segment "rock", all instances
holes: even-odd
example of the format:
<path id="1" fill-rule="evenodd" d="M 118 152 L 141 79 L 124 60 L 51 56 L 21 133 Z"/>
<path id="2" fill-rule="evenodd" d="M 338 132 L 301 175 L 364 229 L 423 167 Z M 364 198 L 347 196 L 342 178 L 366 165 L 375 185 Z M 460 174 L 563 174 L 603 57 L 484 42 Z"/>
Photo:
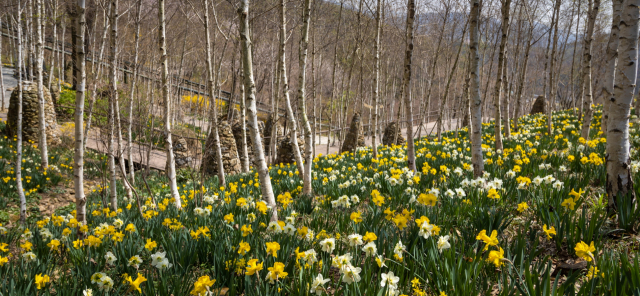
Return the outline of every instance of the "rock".
<path id="1" fill-rule="evenodd" d="M 23 115 L 22 119 L 23 137 L 23 142 L 32 141 L 36 143 L 39 141 L 39 105 L 37 93 L 37 85 L 34 83 L 24 82 L 22 107 Z M 57 145 L 61 143 L 60 136 L 60 130 L 56 120 L 56 115 L 54 105 L 49 90 L 44 86 L 43 91 L 45 102 L 45 120 L 47 140 L 48 145 Z M 16 135 L 18 112 L 18 90 L 16 87 L 11 95 L 7 122 L 5 130 L 6 135 L 12 138 Z"/>
<path id="2" fill-rule="evenodd" d="M 383 135 L 382 143 L 385 145 L 390 146 L 394 144 L 394 139 L 395 141 L 395 145 L 403 145 L 406 141 L 404 137 L 402 136 L 401 131 L 397 126 L 397 124 L 394 120 L 394 122 L 390 122 L 385 129 Z M 396 137 L 396 133 L 397 135 L 397 140 Z"/>
<path id="3" fill-rule="evenodd" d="M 175 168 L 177 169 L 189 167 L 192 164 L 193 160 L 189 152 L 187 141 L 182 137 L 172 137 L 173 150 L 174 154 L 175 164 Z M 164 169 L 168 172 L 168 167 Z"/>
<path id="4" fill-rule="evenodd" d="M 222 120 L 218 122 L 218 127 L 222 157 L 223 166 L 226 174 L 238 174 L 241 170 L 240 162 L 238 155 L 236 143 L 232 131 L 231 127 L 227 121 Z M 201 167 L 202 172 L 206 175 L 217 175 L 218 171 L 215 140 L 214 133 L 212 132 L 207 139 Z"/>
<path id="5" fill-rule="evenodd" d="M 293 146 L 291 143 L 291 135 L 287 133 L 287 136 L 279 140 L 278 143 L 276 163 L 280 164 L 287 164 L 296 162 Z M 298 137 L 298 147 L 299 145 L 301 155 L 305 154 L 304 147 L 305 142 L 302 137 Z"/>
<path id="6" fill-rule="evenodd" d="M 269 114 L 266 122 L 264 125 L 264 134 L 263 132 L 264 138 L 263 137 L 264 143 L 264 150 L 265 156 L 269 155 L 270 147 L 271 134 L 273 129 L 273 125 L 277 123 L 277 118 L 274 122 L 273 114 Z M 284 134 L 282 127 L 278 124 L 276 132 L 276 136 L 279 136 Z"/>
<path id="7" fill-rule="evenodd" d="M 531 115 L 541 113 L 545 113 L 546 106 L 546 102 L 545 97 L 541 95 L 542 96 L 538 96 L 535 101 L 530 112 Z"/>
<path id="8" fill-rule="evenodd" d="M 357 147 L 365 147 L 365 141 L 364 137 L 362 124 L 361 120 L 361 116 L 359 112 L 356 112 L 352 118 L 350 126 L 349 131 L 346 136 L 340 151 L 340 153 L 347 152 L 345 151 L 354 152 Z"/>

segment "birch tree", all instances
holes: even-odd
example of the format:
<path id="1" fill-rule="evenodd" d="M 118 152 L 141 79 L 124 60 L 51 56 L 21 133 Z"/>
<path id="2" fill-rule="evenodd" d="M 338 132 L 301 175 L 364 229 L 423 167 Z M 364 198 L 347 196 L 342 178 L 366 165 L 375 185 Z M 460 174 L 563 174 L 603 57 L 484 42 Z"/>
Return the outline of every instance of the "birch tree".
<path id="1" fill-rule="evenodd" d="M 614 93 L 609 106 L 609 120 L 607 124 L 606 161 L 607 176 L 606 187 L 608 199 L 608 211 L 616 211 L 620 205 L 616 204 L 616 197 L 620 196 L 628 201 L 624 206 L 633 206 L 635 202 L 635 194 L 630 169 L 630 156 L 629 127 L 630 109 L 633 102 L 636 85 L 638 56 L 638 42 L 640 26 L 640 0 L 627 0 L 624 4 L 620 19 L 619 62 L 616 69 Z"/>
<path id="2" fill-rule="evenodd" d="M 297 125 L 293 111 L 289 91 L 289 86 L 287 77 L 286 56 L 286 38 L 287 34 L 286 27 L 286 4 L 287 0 L 282 0 L 280 3 L 281 12 L 280 41 L 280 70 L 286 107 L 290 128 L 290 134 L 289 136 L 297 167 L 300 177 L 304 178 L 303 160 L 301 155 L 297 138 Z"/>
<path id="3" fill-rule="evenodd" d="M 555 108 L 557 95 L 557 82 L 554 77 L 555 71 L 555 66 L 558 38 L 558 27 L 560 19 L 560 8 L 561 0 L 556 0 L 555 8 L 554 8 L 556 16 L 555 22 L 556 23 L 552 24 L 553 28 L 552 30 L 553 34 L 553 42 L 550 60 L 549 75 L 549 92 L 546 111 L 547 115 L 547 132 L 550 136 L 553 131 L 552 121 L 553 113 L 553 109 Z M 589 89 L 589 93 L 591 92 Z"/>
<path id="4" fill-rule="evenodd" d="M 479 61 L 480 60 L 478 44 L 479 34 L 479 18 L 481 10 L 480 0 L 470 0 L 471 7 L 469 24 L 470 28 L 470 42 L 471 64 L 469 68 L 470 74 L 471 122 L 472 130 L 471 135 L 472 149 L 472 161 L 474 172 L 474 177 L 479 177 L 483 174 L 484 166 L 482 151 L 482 115 L 481 111 L 482 103 L 482 99 L 480 96 L 480 80 L 479 76 L 480 72 Z"/>
<path id="5" fill-rule="evenodd" d="M 111 4 L 110 13 L 111 32 L 110 39 L 110 55 L 111 62 L 110 85 L 108 124 L 109 128 L 108 143 L 108 165 L 110 173 L 110 204 L 113 211 L 117 211 L 117 195 L 116 170 L 114 146 L 114 135 L 116 126 L 115 117 L 115 100 L 117 100 L 117 63 L 116 59 L 117 51 L 117 30 L 118 8 L 118 0 L 112 0 Z"/>
<path id="6" fill-rule="evenodd" d="M 312 195 L 312 176 L 311 178 L 313 152 L 312 143 L 312 136 L 311 127 L 308 118 L 306 108 L 306 102 L 305 98 L 306 94 L 306 76 L 307 54 L 309 36 L 309 30 L 311 10 L 311 0 L 304 0 L 303 13 L 303 22 L 301 30 L 301 34 L 299 60 L 299 93 L 298 98 L 299 110 L 302 121 L 302 126 L 304 130 L 305 148 L 305 153 L 303 165 L 303 172 L 302 176 L 303 180 L 303 189 L 302 193 L 305 195 Z"/>
<path id="7" fill-rule="evenodd" d="M 256 165 L 256 169 L 260 180 L 260 187 L 263 198 L 272 210 L 271 221 L 278 221 L 277 209 L 268 169 L 264 155 L 262 140 L 259 134 L 256 101 L 256 89 L 253 74 L 252 51 L 252 45 L 249 34 L 249 0 L 241 0 L 238 12 L 240 24 L 240 29 L 239 31 L 241 40 L 245 90 L 247 94 L 246 99 L 246 108 L 248 120 L 249 131 L 251 136 Z"/>
<path id="8" fill-rule="evenodd" d="M 607 127 L 609 115 L 609 108 L 614 90 L 614 84 L 616 68 L 616 64 L 618 56 L 618 48 L 620 40 L 620 27 L 621 11 L 624 0 L 612 0 L 612 6 L 613 12 L 610 33 L 610 37 L 607 46 L 606 53 L 604 81 L 602 88 L 603 104 L 603 108 L 601 122 L 601 130 L 605 133 L 607 133 Z"/>
<path id="9" fill-rule="evenodd" d="M 79 223 L 86 224 L 86 198 L 84 194 L 84 142 L 83 131 L 85 88 L 86 79 L 84 41 L 86 17 L 85 16 L 85 0 L 77 0 L 77 17 L 76 30 L 79 34 L 79 38 L 76 39 L 76 49 L 77 55 L 78 81 L 75 100 L 75 138 L 74 161 L 73 170 L 74 168 L 74 186 L 76 205 L 76 218 Z"/>
<path id="10" fill-rule="evenodd" d="M 23 110 L 22 106 L 23 84 L 23 68 L 22 70 L 23 62 L 22 33 L 22 22 L 21 13 L 22 15 L 21 1 L 17 0 L 17 47 L 18 55 L 17 59 L 18 81 L 18 115 L 16 127 L 16 161 L 15 165 L 16 183 L 16 187 L 20 202 L 20 222 L 22 225 L 26 225 L 26 198 L 23 187 L 22 178 L 22 124 Z"/>
<path id="11" fill-rule="evenodd" d="M 507 42 L 509 33 L 510 17 L 510 10 L 511 0 L 502 0 L 501 15 L 502 15 L 501 32 L 501 38 L 498 55 L 497 76 L 494 92 L 494 114 L 495 122 L 494 126 L 495 138 L 495 150 L 502 150 L 503 148 L 502 138 L 501 103 L 502 90 L 504 71 L 506 71 L 505 63 L 506 63 L 505 55 Z"/>
<path id="12" fill-rule="evenodd" d="M 48 157 L 48 150 L 46 130 L 45 111 L 45 103 L 43 86 L 44 44 L 44 39 L 42 26 L 44 11 L 42 0 L 35 0 L 36 20 L 36 30 L 37 34 L 36 39 L 36 76 L 38 102 L 39 130 L 39 143 L 41 158 L 41 166 L 43 171 L 47 171 L 49 162 Z"/>
<path id="13" fill-rule="evenodd" d="M 407 126 L 407 162 L 408 168 L 414 172 L 416 171 L 415 158 L 415 151 L 413 133 L 413 110 L 409 93 L 411 78 L 411 63 L 413 51 L 413 28 L 415 17 L 415 0 L 408 0 L 407 8 L 406 29 L 406 48 L 404 66 L 403 85 L 401 91 L 401 96 L 403 99 L 406 112 Z"/>
<path id="14" fill-rule="evenodd" d="M 175 163 L 171 133 L 171 114 L 169 93 L 168 70 L 166 43 L 165 0 L 158 0 L 159 37 L 159 50 L 161 57 L 160 61 L 162 70 L 162 92 L 164 104 L 164 125 L 165 146 L 167 158 L 167 175 L 169 179 L 171 195 L 174 199 L 176 208 L 181 208 L 181 201 L 177 186 L 175 167 Z"/>
<path id="15" fill-rule="evenodd" d="M 582 79 L 582 86 L 584 87 L 583 104 L 582 109 L 583 109 L 581 137 L 587 140 L 589 139 L 590 127 L 593 114 L 592 106 L 592 93 L 591 70 L 591 61 L 592 57 L 591 48 L 592 39 L 596 18 L 599 10 L 600 0 L 589 0 L 588 16 L 586 32 L 583 42 Z"/>
<path id="16" fill-rule="evenodd" d="M 3 75 L 0 75 L 0 111 L 4 111 L 5 109 L 5 92 Z M 0 35 L 0 61 L 2 61 L 2 39 Z M 0 17 L 0 27 L 1 29 L 3 24 L 2 20 L 2 17 Z"/>
<path id="17" fill-rule="evenodd" d="M 204 0 L 203 2 L 205 10 L 204 17 L 205 15 L 204 25 L 205 29 L 207 54 L 206 61 L 207 59 L 208 80 L 211 98 L 210 97 L 211 107 L 211 120 L 213 127 L 210 136 L 214 137 L 215 148 L 218 170 L 218 177 L 220 186 L 225 186 L 226 182 L 225 181 L 224 167 L 222 159 L 222 154 L 219 134 L 216 102 L 214 93 L 215 91 L 214 75 L 213 70 L 213 64 L 211 59 L 212 53 L 209 26 L 210 28 L 209 19 L 209 7 L 208 0 Z"/>
<path id="18" fill-rule="evenodd" d="M 141 20 L 142 0 L 137 0 L 136 10 L 134 38 L 135 40 L 134 51 L 133 72 L 130 91 L 129 106 L 128 114 L 127 139 L 128 140 L 127 147 L 127 154 L 129 161 L 129 179 L 132 187 L 135 183 L 135 171 L 133 159 L 132 146 L 133 139 L 132 138 L 133 110 L 134 97 L 136 92 L 136 85 L 138 73 L 139 42 L 140 38 L 140 28 Z"/>
<path id="19" fill-rule="evenodd" d="M 373 111 L 374 109 L 373 118 L 372 147 L 373 153 L 373 158 L 376 160 L 378 156 L 377 147 L 378 114 L 379 87 L 380 71 L 380 46 L 381 24 L 381 14 L 382 6 L 381 4 L 382 0 L 377 0 L 376 13 L 375 17 L 376 23 L 375 33 L 374 54 L 374 80 L 373 103 Z"/>

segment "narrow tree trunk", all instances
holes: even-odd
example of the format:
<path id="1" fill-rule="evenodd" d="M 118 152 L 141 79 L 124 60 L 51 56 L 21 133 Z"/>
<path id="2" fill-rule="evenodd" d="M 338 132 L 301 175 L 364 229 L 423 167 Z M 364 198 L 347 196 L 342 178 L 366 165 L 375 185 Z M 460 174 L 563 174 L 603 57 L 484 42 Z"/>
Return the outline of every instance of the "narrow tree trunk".
<path id="1" fill-rule="evenodd" d="M 612 21 L 610 32 L 610 37 L 607 45 L 606 54 L 606 62 L 604 80 L 602 90 L 602 94 L 604 99 L 602 116 L 601 121 L 601 130 L 605 133 L 607 133 L 607 126 L 609 118 L 609 107 L 611 104 L 611 100 L 613 96 L 615 75 L 617 58 L 618 58 L 618 48 L 620 40 L 619 34 L 620 32 L 620 27 L 621 11 L 624 0 L 613 0 L 612 3 L 613 12 Z"/>
<path id="2" fill-rule="evenodd" d="M 87 112 L 86 126 L 84 130 L 83 151 L 86 147 L 87 143 L 92 121 L 92 117 L 93 109 L 95 103 L 97 91 L 97 85 L 100 79 L 102 72 L 103 66 L 102 59 L 104 51 L 104 47 L 106 42 L 106 38 L 109 24 L 107 16 L 103 8 L 104 26 L 99 56 L 98 59 L 97 73 L 94 67 L 96 62 L 95 57 L 92 67 L 93 80 L 90 93 L 90 97 L 89 106 Z M 109 14 L 110 16 L 111 6 L 109 6 Z"/>
<path id="3" fill-rule="evenodd" d="M 328 137 L 326 153 L 328 156 L 329 152 L 330 142 L 332 128 L 333 118 L 334 102 L 336 94 L 335 86 L 336 84 L 336 75 L 338 54 L 337 50 L 340 37 L 340 29 L 342 22 L 343 1 L 341 1 L 340 11 L 338 17 L 338 24 L 336 34 L 336 40 L 334 44 L 334 55 L 332 71 L 331 95 L 329 106 L 329 118 Z M 335 143 L 335 137 L 334 140 Z"/>
<path id="4" fill-rule="evenodd" d="M 24 226 L 26 226 L 26 198 L 24 192 L 22 180 L 22 126 L 23 110 L 22 106 L 23 84 L 23 75 L 22 66 L 23 62 L 22 37 L 22 20 L 21 16 L 22 12 L 20 0 L 17 1 L 17 41 L 18 55 L 17 59 L 18 79 L 18 114 L 16 132 L 16 164 L 15 162 L 16 186 L 17 191 L 20 201 L 20 223 Z"/>
<path id="5" fill-rule="evenodd" d="M 505 55 L 509 31 L 509 17 L 511 0 L 502 0 L 502 6 L 501 11 L 502 15 L 501 34 L 501 38 L 498 56 L 497 77 L 495 86 L 493 100 L 494 98 L 494 118 L 495 122 L 494 126 L 495 140 L 495 150 L 503 150 L 502 136 L 501 107 L 503 76 L 503 72 L 506 71 L 505 62 L 506 62 Z"/>
<path id="6" fill-rule="evenodd" d="M 171 135 L 171 114 L 169 93 L 167 52 L 166 47 L 166 40 L 165 5 L 165 0 L 158 0 L 158 11 L 160 38 L 160 45 L 159 49 L 161 56 L 162 78 L 162 90 L 164 103 L 165 143 L 165 148 L 167 152 L 167 166 L 168 168 L 167 175 L 169 179 L 171 194 L 175 201 L 175 205 L 177 208 L 181 208 L 181 199 L 177 187 L 175 167 L 175 161 L 173 151 L 173 147 Z"/>
<path id="7" fill-rule="evenodd" d="M 556 7 L 555 5 L 556 17 L 555 23 L 553 26 L 553 42 L 551 55 L 550 59 L 549 78 L 549 82 L 550 86 L 546 109 L 547 117 L 547 133 L 551 136 L 553 129 L 553 120 L 552 122 L 553 112 L 556 104 L 557 92 L 557 84 L 554 78 L 556 55 L 558 39 L 558 29 L 560 9 L 561 0 L 556 0 Z"/>
<path id="8" fill-rule="evenodd" d="M 242 141 L 241 145 L 242 149 L 241 153 L 243 154 L 244 161 L 242 164 L 243 173 L 244 171 L 246 173 L 250 171 L 250 163 L 254 161 L 249 159 L 247 143 L 246 122 L 246 112 L 245 108 L 246 100 L 246 94 L 245 90 L 244 85 L 241 85 L 240 111 L 241 115 L 240 121 L 241 125 L 242 135 Z"/>
<path id="9" fill-rule="evenodd" d="M 533 45 L 532 41 L 533 37 L 533 31 L 535 27 L 535 24 L 530 24 L 530 28 L 528 31 L 528 35 L 529 35 L 526 47 L 525 48 L 524 59 L 522 68 L 519 74 L 518 85 L 516 91 L 515 97 L 516 103 L 514 119 L 514 127 L 517 132 L 519 130 L 518 123 L 521 110 L 522 97 L 527 70 L 530 53 L 530 49 L 531 49 Z"/>
<path id="10" fill-rule="evenodd" d="M 303 18 L 303 22 L 301 30 L 301 36 L 299 54 L 299 87 L 298 96 L 299 112 L 302 119 L 302 126 L 304 131 L 305 149 L 304 163 L 302 163 L 303 169 L 303 173 L 301 176 L 303 179 L 303 189 L 302 193 L 305 195 L 311 195 L 312 193 L 311 175 L 312 167 L 313 151 L 312 144 L 313 140 L 311 128 L 307 115 L 306 106 L 306 71 L 309 28 L 310 24 L 311 4 L 311 0 L 305 0 L 304 2 L 302 18 Z"/>
<path id="11" fill-rule="evenodd" d="M 283 87 L 283 92 L 290 128 L 289 136 L 297 167 L 300 177 L 304 178 L 303 160 L 300 151 L 297 139 L 297 126 L 291 103 L 289 92 L 289 86 L 287 76 L 286 57 L 286 0 L 280 1 L 281 15 L 280 42 L 280 69 Z"/>
<path id="12" fill-rule="evenodd" d="M 374 58 L 374 80 L 373 103 L 373 127 L 372 140 L 373 158 L 377 159 L 378 155 L 377 148 L 377 140 L 378 118 L 379 85 L 380 73 L 380 50 L 381 21 L 382 6 L 381 4 L 382 0 L 377 0 L 376 17 L 376 22 L 374 50 L 375 51 Z"/>
<path id="13" fill-rule="evenodd" d="M 53 24 L 53 41 L 51 53 L 50 58 L 50 67 L 48 83 L 48 88 L 51 89 L 52 81 L 54 72 L 56 56 L 56 52 L 58 44 L 57 33 L 57 17 L 58 19 L 57 12 L 58 4 L 57 0 L 54 0 L 52 4 L 52 8 L 53 18 L 52 20 Z"/>
<path id="14" fill-rule="evenodd" d="M 413 28 L 415 16 L 415 0 L 409 0 L 407 7 L 406 30 L 406 51 L 404 65 L 403 87 L 401 91 L 403 97 L 406 110 L 407 134 L 406 132 L 407 140 L 407 167 L 414 172 L 416 171 L 415 156 L 415 151 L 413 133 L 413 109 L 409 92 L 411 79 L 411 65 L 413 49 Z"/>
<path id="15" fill-rule="evenodd" d="M 457 65 L 460 57 L 462 48 L 464 44 L 464 40 L 466 35 L 467 29 L 467 23 L 465 23 L 461 39 L 460 44 L 457 51 L 456 57 L 446 84 L 445 91 L 440 105 L 439 114 L 437 121 L 437 136 L 439 141 L 443 140 L 442 139 L 442 132 L 443 128 L 442 125 L 444 113 L 445 105 L 447 104 L 447 100 L 452 80 L 457 69 Z M 450 122 L 449 127 L 450 129 Z"/>
<path id="16" fill-rule="evenodd" d="M 591 70 L 591 57 L 592 59 L 591 48 L 592 39 L 596 18 L 599 10 L 600 0 L 589 0 L 589 5 L 587 27 L 587 31 L 584 40 L 583 46 L 582 76 L 583 86 L 585 90 L 583 104 L 583 111 L 581 137 L 588 141 L 593 111 L 591 106 L 592 102 L 592 93 Z M 629 12 L 625 12 L 626 15 Z"/>
<path id="17" fill-rule="evenodd" d="M 616 70 L 614 95 L 609 106 L 610 115 L 607 132 L 606 155 L 607 180 L 606 185 L 608 200 L 608 209 L 613 212 L 617 211 L 619 206 L 635 206 L 635 194 L 630 169 L 630 156 L 629 127 L 630 109 L 633 102 L 636 85 L 638 56 L 638 42 L 640 26 L 640 0 L 627 0 L 623 6 L 620 21 L 619 62 Z M 615 200 L 618 196 L 631 201 L 623 205 L 617 205 Z"/>
<path id="18" fill-rule="evenodd" d="M 211 58 L 212 54 L 211 41 L 209 26 L 209 4 L 208 0 L 204 0 L 205 14 L 205 20 L 204 24 L 206 33 L 207 62 L 208 78 L 210 92 L 211 116 L 210 121 L 213 125 L 212 134 L 214 138 L 218 170 L 219 185 L 224 187 L 226 183 L 222 158 L 222 153 L 218 125 L 217 105 L 214 93 L 215 93 L 215 88 L 213 68 L 213 64 Z"/>
<path id="19" fill-rule="evenodd" d="M 44 47 L 44 39 L 42 27 L 43 17 L 43 12 L 44 10 L 42 0 L 35 0 L 36 8 L 35 6 L 36 14 L 36 30 L 37 34 L 36 39 L 36 56 L 37 54 L 36 62 L 37 87 L 39 118 L 39 145 L 41 157 L 41 166 L 43 171 L 47 171 L 49 162 L 48 155 L 48 150 L 46 130 L 45 111 L 45 105 L 43 85 Z"/>
<path id="20" fill-rule="evenodd" d="M 249 38 L 249 16 L 248 5 L 249 0 L 242 0 L 238 11 L 240 22 L 240 27 L 239 31 L 242 44 L 242 52 L 245 89 L 247 93 L 246 108 L 248 119 L 249 130 L 251 135 L 256 164 L 256 168 L 260 181 L 260 187 L 263 198 L 272 209 L 271 221 L 278 221 L 277 209 L 268 169 L 264 156 L 262 144 L 262 140 L 259 133 L 256 104 L 256 92 L 255 83 L 253 78 L 252 59 L 252 53 L 251 42 Z"/>
<path id="21" fill-rule="evenodd" d="M 79 223 L 86 224 L 86 199 L 84 193 L 84 152 L 83 123 L 86 75 L 85 66 L 85 54 L 84 47 L 85 25 L 86 21 L 85 14 L 85 0 L 78 0 L 76 8 L 77 12 L 77 18 L 76 29 L 80 37 L 76 39 L 76 43 L 78 72 L 78 87 L 76 88 L 75 109 L 75 139 L 74 162 L 73 168 L 74 170 L 74 186 L 76 205 L 76 218 Z"/>
<path id="22" fill-rule="evenodd" d="M 114 139 L 116 126 L 115 117 L 115 101 L 117 98 L 117 64 L 116 60 L 117 50 L 117 30 L 118 8 L 118 0 L 112 0 L 111 5 L 111 10 L 110 21 L 111 25 L 110 46 L 110 58 L 111 62 L 110 85 L 109 108 L 109 133 L 108 138 L 108 163 L 110 174 L 110 204 L 113 211 L 117 211 L 117 198 L 116 175 L 116 170 L 114 146 Z M 76 81 L 75 75 L 73 80 Z"/>
<path id="23" fill-rule="evenodd" d="M 478 46 L 479 32 L 478 34 L 480 10 L 480 0 L 471 0 L 470 27 L 470 45 L 471 59 L 470 74 L 471 118 L 472 130 L 471 135 L 472 147 L 472 160 L 474 171 L 474 177 L 479 177 L 483 174 L 484 166 L 482 151 L 482 115 L 481 110 L 482 100 L 480 96 L 479 61 L 479 51 Z"/>
<path id="24" fill-rule="evenodd" d="M 3 75 L 0 75 L 0 101 L 1 99 L 0 106 L 0 111 L 4 111 L 5 109 L 5 90 L 4 86 Z M 2 61 L 2 36 L 0 36 L 0 61 Z M 0 17 L 0 28 L 2 28 L 2 17 Z M 2 67 L 1 64 L 0 67 Z"/>
<path id="25" fill-rule="evenodd" d="M 136 92 L 136 86 L 138 71 L 139 42 L 140 36 L 141 12 L 142 1 L 138 0 L 136 11 L 135 32 L 135 46 L 133 66 L 133 74 L 131 84 L 130 96 L 129 103 L 129 111 L 127 131 L 128 142 L 127 145 L 127 154 L 129 161 L 129 178 L 131 186 L 135 186 L 135 169 L 133 159 L 132 149 L 133 141 L 132 134 L 133 114 L 133 110 L 134 96 Z"/>

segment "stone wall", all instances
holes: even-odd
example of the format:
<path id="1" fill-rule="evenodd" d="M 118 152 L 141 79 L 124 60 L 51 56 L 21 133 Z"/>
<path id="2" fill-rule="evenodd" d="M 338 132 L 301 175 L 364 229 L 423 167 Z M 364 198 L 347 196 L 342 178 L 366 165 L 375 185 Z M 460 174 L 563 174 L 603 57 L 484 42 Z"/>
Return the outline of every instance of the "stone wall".
<path id="1" fill-rule="evenodd" d="M 346 151 L 353 152 L 355 151 L 357 147 L 365 147 L 365 141 L 363 133 L 363 129 L 361 120 L 361 116 L 359 112 L 356 112 L 352 118 L 350 126 L 349 131 L 346 136 L 343 144 L 341 148 L 340 153 L 342 153 Z"/>
<path id="2" fill-rule="evenodd" d="M 295 161 L 294 147 L 291 143 L 291 135 L 287 133 L 287 136 L 282 139 L 278 139 L 278 143 L 276 163 L 279 164 L 281 163 L 284 164 L 294 163 Z M 299 145 L 301 155 L 304 155 L 305 151 L 304 147 L 305 143 L 304 139 L 302 137 L 298 137 L 298 147 Z"/>
<path id="3" fill-rule="evenodd" d="M 23 142 L 32 141 L 36 143 L 39 141 L 39 105 L 37 93 L 37 83 L 24 82 L 22 101 L 22 114 Z M 56 115 L 54 105 L 49 90 L 44 86 L 43 91 L 45 102 L 45 120 L 47 139 L 48 145 L 57 145 L 61 143 L 60 136 L 60 130 L 56 120 Z M 18 89 L 16 86 L 11 95 L 7 123 L 5 131 L 8 137 L 12 137 L 16 136 L 18 113 Z"/>
<path id="4" fill-rule="evenodd" d="M 397 128 L 397 124 L 394 120 L 394 122 L 390 122 L 387 126 L 384 131 L 382 142 L 383 146 L 384 145 L 390 146 L 394 144 L 394 139 L 396 145 L 404 145 L 405 141 L 406 141 L 404 137 L 402 136 L 401 131 L 401 130 Z M 396 133 L 397 135 L 397 140 L 396 137 Z"/>
<path id="5" fill-rule="evenodd" d="M 220 120 L 218 123 L 219 136 L 221 145 L 222 158 L 224 169 L 226 174 L 235 174 L 241 171 L 240 161 L 238 157 L 238 153 L 235 139 L 230 124 L 225 120 Z M 207 139 L 201 167 L 202 172 L 206 175 L 216 175 L 218 172 L 215 139 L 213 131 Z"/>
<path id="6" fill-rule="evenodd" d="M 175 168 L 177 169 L 190 167 L 194 159 L 191 155 L 187 142 L 184 138 L 180 137 L 173 137 L 172 135 L 172 140 L 173 148 L 175 163 Z M 168 171 L 168 168 L 165 169 Z"/>

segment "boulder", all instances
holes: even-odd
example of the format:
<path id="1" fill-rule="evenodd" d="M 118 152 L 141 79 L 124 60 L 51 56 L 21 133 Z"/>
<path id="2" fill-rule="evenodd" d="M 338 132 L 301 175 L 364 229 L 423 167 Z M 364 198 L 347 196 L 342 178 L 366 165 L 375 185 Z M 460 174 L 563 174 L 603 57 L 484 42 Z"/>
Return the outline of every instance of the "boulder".
<path id="1" fill-rule="evenodd" d="M 541 95 L 542 96 L 538 96 L 534 102 L 534 103 L 530 112 L 531 115 L 541 113 L 545 113 L 546 106 L 546 102 L 545 97 Z"/>
<path id="2" fill-rule="evenodd" d="M 390 122 L 385 129 L 384 132 L 382 141 L 383 145 L 385 145 L 389 146 L 393 145 L 395 140 L 395 145 L 403 145 L 406 141 L 404 137 L 402 136 L 401 131 L 397 126 L 397 124 L 394 120 L 394 122 Z M 397 137 L 396 139 L 396 135 L 397 133 Z"/>
<path id="3" fill-rule="evenodd" d="M 361 120 L 361 116 L 359 112 L 356 112 L 352 118 L 349 130 L 346 136 L 340 151 L 340 153 L 347 152 L 345 151 L 354 152 L 357 147 L 365 147 L 365 141 L 363 132 L 363 128 Z"/>
<path id="4" fill-rule="evenodd" d="M 175 168 L 177 169 L 190 167 L 193 161 L 193 159 L 189 152 L 187 141 L 182 137 L 172 137 L 174 157 L 175 161 Z"/>
<path id="5" fill-rule="evenodd" d="M 24 82 L 22 98 L 22 129 L 23 141 L 27 142 L 32 140 L 36 144 L 39 140 L 39 106 L 36 83 Z M 45 103 L 45 129 L 47 137 L 47 145 L 57 145 L 61 143 L 60 136 L 60 130 L 56 120 L 56 115 L 54 105 L 49 90 L 43 86 L 43 92 Z M 5 132 L 9 138 L 16 137 L 18 113 L 18 89 L 16 86 L 11 95 L 7 122 Z"/>
<path id="6" fill-rule="evenodd" d="M 291 135 L 287 133 L 287 136 L 279 140 L 278 139 L 278 143 L 276 163 L 279 164 L 281 163 L 284 164 L 294 163 L 296 161 L 293 146 L 291 142 Z M 298 137 L 297 140 L 301 155 L 304 155 L 305 151 L 304 148 L 305 142 L 302 137 Z"/>
<path id="7" fill-rule="evenodd" d="M 218 127 L 222 157 L 223 166 L 226 174 L 235 174 L 241 171 L 240 161 L 238 155 L 236 143 L 232 131 L 231 127 L 227 121 L 222 120 L 218 122 Z M 216 151 L 216 143 L 213 131 L 207 139 L 201 167 L 201 171 L 206 175 L 217 175 L 218 171 Z"/>

